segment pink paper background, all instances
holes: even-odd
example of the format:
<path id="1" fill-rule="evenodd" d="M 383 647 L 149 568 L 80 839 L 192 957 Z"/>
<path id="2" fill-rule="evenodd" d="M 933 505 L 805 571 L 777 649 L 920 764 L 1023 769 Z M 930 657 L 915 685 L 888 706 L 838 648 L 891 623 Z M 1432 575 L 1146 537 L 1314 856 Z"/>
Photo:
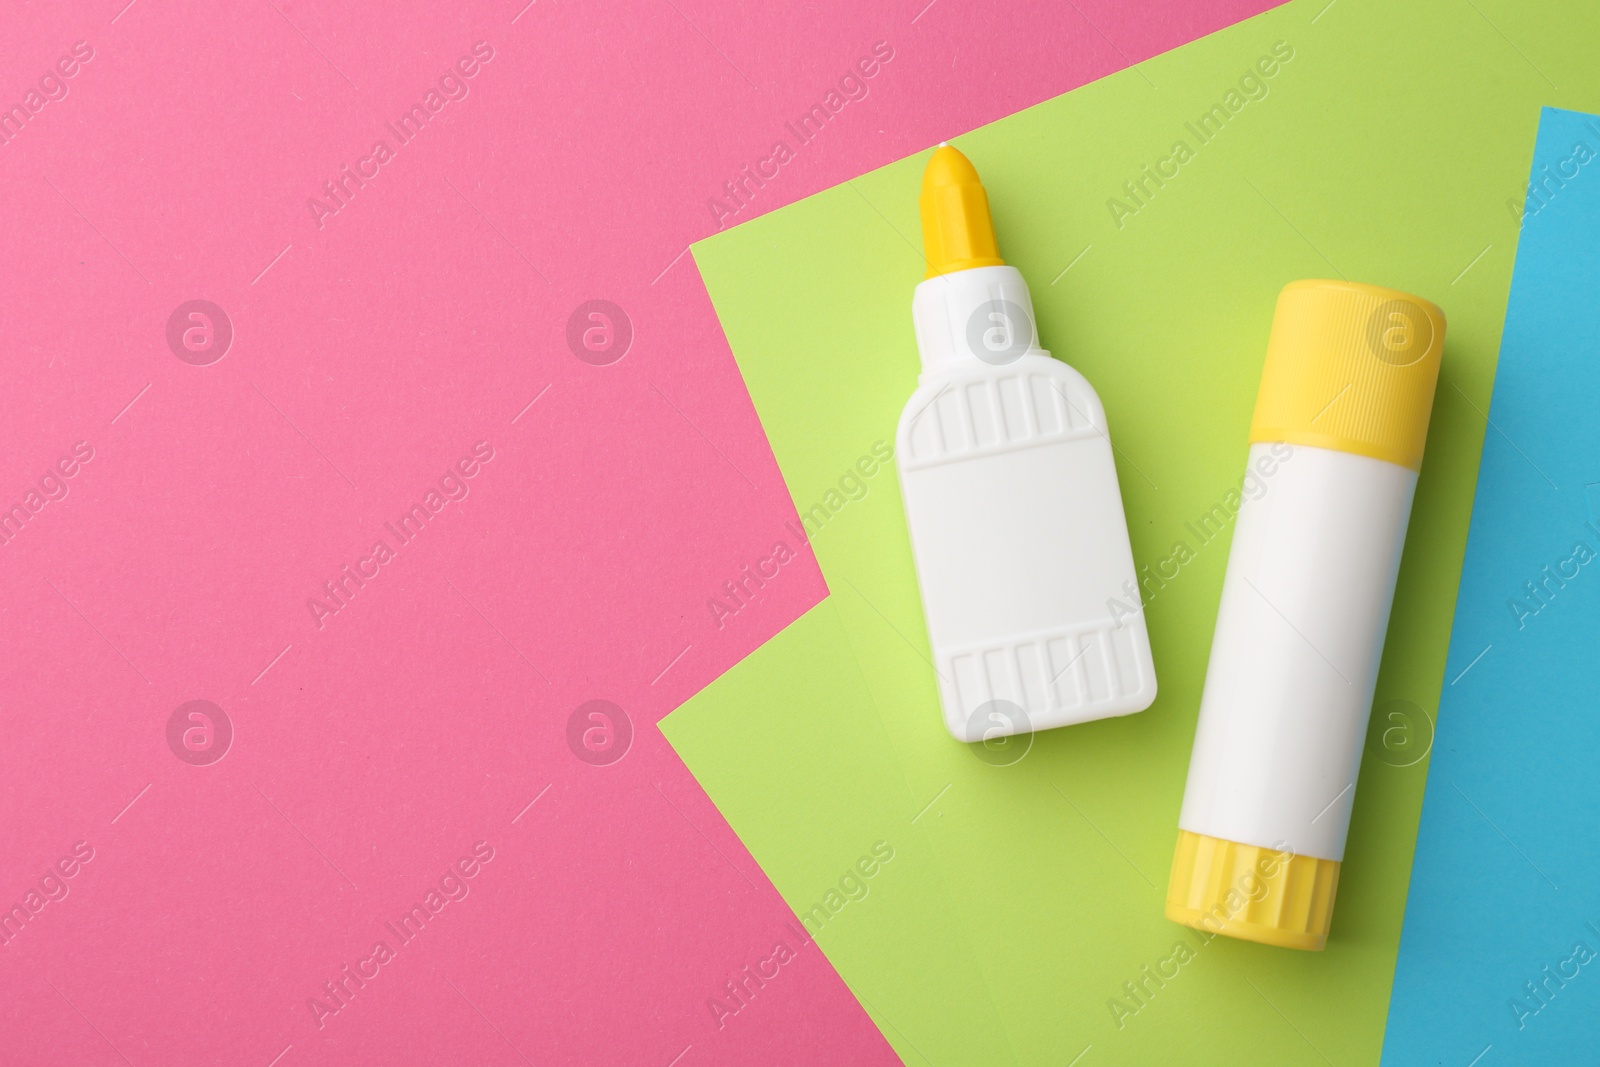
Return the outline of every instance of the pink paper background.
<path id="1" fill-rule="evenodd" d="M 964 0 L 742 6 L 705 0 L 338 5 L 304 0 L 9 3 L 0 55 L 0 105 L 19 101 L 78 40 L 95 54 L 0 150 L 5 282 L 1 286 L 0 507 L 19 501 L 79 440 L 95 453 L 0 551 L 5 742 L 0 748 L 0 908 L 16 903 L 80 840 L 95 853 L 0 949 L 0 1057 L 5 1063 L 150 1064 L 889 1063 L 894 1055 L 813 944 L 719 1031 L 705 1001 L 788 932 L 792 915 L 652 724 L 826 593 L 812 561 L 800 561 L 719 632 L 705 606 L 722 582 L 765 553 L 793 509 L 685 247 L 716 228 L 707 203 L 880 40 L 895 56 L 734 221 L 776 207 L 1257 12 L 1265 1 L 1031 3 L 1005 10 Z M 486 439 L 495 458 L 319 630 L 306 601 L 357 559 L 459 458 Z M 364 956 L 446 867 L 484 839 L 496 857 L 319 1030 L 306 1001 Z M 590 767 L 567 747 L 568 716 L 595 697 L 626 709 L 636 737 L 620 763 Z M 193 297 L 220 304 L 237 334 L 221 361 L 194 367 L 167 348 L 168 316 Z M 624 308 L 635 338 L 619 363 L 592 367 L 568 351 L 568 315 L 594 297 Z M 236 731 L 225 759 L 192 767 L 168 749 L 167 718 L 189 699 L 214 700 Z M 385 129 L 479 40 L 495 54 L 409 145 Z M 320 229 L 306 202 L 382 137 L 396 154 Z"/>

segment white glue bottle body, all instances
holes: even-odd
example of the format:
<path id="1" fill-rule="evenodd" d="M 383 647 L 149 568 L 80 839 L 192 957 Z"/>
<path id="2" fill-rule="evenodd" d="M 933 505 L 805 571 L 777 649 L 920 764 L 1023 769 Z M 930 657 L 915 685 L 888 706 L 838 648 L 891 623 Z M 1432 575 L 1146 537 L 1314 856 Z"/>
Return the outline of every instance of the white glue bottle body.
<path id="1" fill-rule="evenodd" d="M 930 262 L 945 267 L 916 286 L 912 314 L 923 370 L 898 424 L 896 459 L 944 721 L 954 738 L 974 742 L 1144 710 L 1156 697 L 1156 681 L 1104 408 L 1086 378 L 1039 346 L 1030 292 L 1019 270 L 1000 263 L 989 235 L 988 254 L 957 259 L 985 264 L 949 269 L 935 257 L 950 244 L 948 218 L 942 246 L 935 212 L 982 213 L 977 223 L 988 226 L 987 202 L 965 157 L 951 161 L 962 188 L 944 190 L 933 180 L 943 147 L 935 156 L 924 184 L 923 215 Z"/>
<path id="2" fill-rule="evenodd" d="M 1400 292 L 1350 282 L 1306 281 L 1289 284 L 1280 295 L 1251 429 L 1246 490 L 1233 535 L 1180 819 L 1180 834 L 1166 908 L 1168 918 L 1217 933 L 1284 947 L 1317 950 L 1325 946 L 1362 753 L 1439 367 L 1445 323 L 1437 307 Z"/>

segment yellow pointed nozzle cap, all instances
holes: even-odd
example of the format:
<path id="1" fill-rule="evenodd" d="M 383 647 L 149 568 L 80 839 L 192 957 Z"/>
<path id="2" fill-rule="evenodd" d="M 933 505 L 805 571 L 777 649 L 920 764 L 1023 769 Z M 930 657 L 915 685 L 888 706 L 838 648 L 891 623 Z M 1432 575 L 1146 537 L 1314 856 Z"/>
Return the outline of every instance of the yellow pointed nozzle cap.
<path id="1" fill-rule="evenodd" d="M 932 155 L 925 169 L 919 201 L 928 277 L 978 267 L 1004 265 L 998 251 L 986 194 L 974 166 L 959 150 L 942 144 Z"/>

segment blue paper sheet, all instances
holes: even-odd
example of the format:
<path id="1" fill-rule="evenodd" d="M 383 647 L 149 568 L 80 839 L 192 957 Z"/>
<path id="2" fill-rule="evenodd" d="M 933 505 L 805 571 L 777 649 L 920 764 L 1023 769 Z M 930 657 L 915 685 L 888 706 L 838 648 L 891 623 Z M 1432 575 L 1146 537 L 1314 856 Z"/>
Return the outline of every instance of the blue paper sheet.
<path id="1" fill-rule="evenodd" d="M 1600 117 L 1547 108 L 1541 116 L 1462 576 L 1385 1041 L 1384 1065 L 1600 1063 L 1600 583 Z"/>

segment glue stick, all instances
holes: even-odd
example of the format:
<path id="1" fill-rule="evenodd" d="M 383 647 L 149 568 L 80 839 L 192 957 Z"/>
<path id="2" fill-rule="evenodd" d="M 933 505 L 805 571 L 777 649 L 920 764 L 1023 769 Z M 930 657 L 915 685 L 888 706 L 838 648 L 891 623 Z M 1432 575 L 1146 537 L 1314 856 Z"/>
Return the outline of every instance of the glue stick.
<path id="1" fill-rule="evenodd" d="M 913 297 L 913 319 L 923 372 L 898 424 L 896 459 L 943 717 L 948 732 L 961 741 L 989 741 L 1041 729 L 1144 710 L 1155 698 L 1156 681 L 1143 613 L 1115 609 L 1137 599 L 1136 577 L 1104 407 L 1088 380 L 1039 345 L 1030 291 L 1020 272 L 999 257 L 985 190 L 969 160 L 953 147 L 940 146 L 926 165 L 920 201 L 928 273 Z"/>
<path id="2" fill-rule="evenodd" d="M 1179 823 L 1180 830 L 1165 910 L 1169 919 L 1212 932 L 1281 947 L 1320 950 L 1326 945 L 1366 730 L 1441 359 L 1446 323 L 1439 307 L 1403 292 L 1356 283 L 1321 280 L 1292 282 L 1279 295 L 1249 436 L 1248 466 L 1266 490 L 1244 500 L 1237 516 Z"/>

